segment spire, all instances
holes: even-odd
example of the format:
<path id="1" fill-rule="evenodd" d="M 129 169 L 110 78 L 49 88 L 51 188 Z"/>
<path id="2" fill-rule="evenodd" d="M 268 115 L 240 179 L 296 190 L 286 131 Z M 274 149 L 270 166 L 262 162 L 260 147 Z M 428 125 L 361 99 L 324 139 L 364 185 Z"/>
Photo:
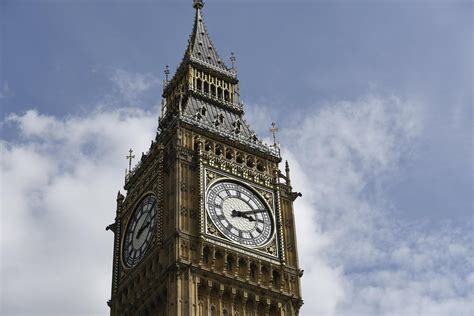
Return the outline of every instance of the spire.
<path id="1" fill-rule="evenodd" d="M 233 78 L 235 77 L 235 73 L 231 69 L 227 68 L 223 61 L 218 54 L 211 40 L 206 28 L 201 10 L 205 4 L 202 0 L 194 0 L 193 5 L 196 11 L 193 29 L 186 52 L 191 61 L 220 72 Z"/>

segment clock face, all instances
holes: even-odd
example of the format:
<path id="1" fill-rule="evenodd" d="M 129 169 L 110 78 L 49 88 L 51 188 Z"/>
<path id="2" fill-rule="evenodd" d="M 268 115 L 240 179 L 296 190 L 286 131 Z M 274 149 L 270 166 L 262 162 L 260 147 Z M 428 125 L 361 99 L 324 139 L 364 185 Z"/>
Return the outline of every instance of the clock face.
<path id="1" fill-rule="evenodd" d="M 139 204 L 134 211 L 127 227 L 123 244 L 123 260 L 126 266 L 130 268 L 136 265 L 143 257 L 148 247 L 152 241 L 155 229 L 157 208 L 156 197 L 152 195 L 148 195 Z"/>
<path id="2" fill-rule="evenodd" d="M 273 234 L 274 227 L 272 215 L 266 203 L 262 200 L 260 196 L 247 187 L 235 181 L 226 180 L 215 183 L 208 190 L 206 200 L 208 214 L 214 224 L 221 233 L 234 242 L 249 247 L 259 247 L 264 245 L 269 242 Z"/>

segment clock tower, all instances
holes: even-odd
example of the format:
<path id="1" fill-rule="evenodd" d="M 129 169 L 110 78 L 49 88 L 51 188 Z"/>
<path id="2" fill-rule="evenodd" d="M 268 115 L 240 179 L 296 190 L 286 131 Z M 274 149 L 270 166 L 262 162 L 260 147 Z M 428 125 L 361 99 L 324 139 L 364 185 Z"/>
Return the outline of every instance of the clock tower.
<path id="1" fill-rule="evenodd" d="M 231 57 L 232 67 L 226 66 L 218 54 L 208 34 L 202 15 L 203 0 L 194 0 L 195 17 L 193 29 L 182 61 L 173 77 L 169 79 L 167 69 L 163 93 L 162 112 L 159 120 L 157 134 L 147 153 L 143 154 L 137 166 L 126 175 L 125 185 L 126 197 L 118 192 L 115 222 L 107 227 L 114 232 L 114 254 L 111 298 L 108 304 L 113 315 L 297 315 L 302 304 L 297 249 L 293 202 L 300 194 L 292 191 L 288 163 L 283 173 L 278 168 L 281 158 L 277 145 L 269 146 L 261 141 L 245 120 L 234 63 L 235 57 Z"/>

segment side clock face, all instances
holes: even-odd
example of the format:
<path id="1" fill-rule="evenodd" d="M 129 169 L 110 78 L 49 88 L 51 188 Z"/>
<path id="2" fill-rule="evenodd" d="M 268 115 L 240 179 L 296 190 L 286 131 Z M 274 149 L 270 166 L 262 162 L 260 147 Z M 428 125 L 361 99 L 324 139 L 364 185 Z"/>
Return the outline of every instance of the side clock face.
<path id="1" fill-rule="evenodd" d="M 156 197 L 152 195 L 148 195 L 141 201 L 134 211 L 130 219 L 127 227 L 123 244 L 123 260 L 126 266 L 130 268 L 136 265 L 143 257 L 153 238 L 155 229 L 157 208 Z"/>
<path id="2" fill-rule="evenodd" d="M 214 224 L 221 233 L 234 242 L 249 247 L 259 247 L 264 245 L 270 241 L 274 230 L 273 217 L 266 203 L 262 200 L 260 196 L 247 187 L 235 181 L 226 180 L 215 183 L 208 189 L 206 198 L 207 210 L 209 216 Z"/>

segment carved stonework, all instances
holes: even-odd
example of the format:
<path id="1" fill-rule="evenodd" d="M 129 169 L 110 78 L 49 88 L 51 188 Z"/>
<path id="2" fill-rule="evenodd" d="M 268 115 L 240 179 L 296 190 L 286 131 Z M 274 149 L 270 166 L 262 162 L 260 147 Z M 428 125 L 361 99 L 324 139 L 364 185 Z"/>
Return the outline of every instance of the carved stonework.
<path id="1" fill-rule="evenodd" d="M 213 172 L 208 171 L 207 173 L 206 171 L 207 179 L 209 182 L 215 179 L 216 178 L 216 174 Z"/>
<path id="2" fill-rule="evenodd" d="M 266 250 L 269 254 L 274 255 L 276 254 L 276 249 L 274 245 L 269 245 L 271 246 L 266 247 Z"/>
<path id="3" fill-rule="evenodd" d="M 194 0 L 195 16 L 194 26 L 185 55 L 175 74 L 171 78 L 169 67 L 165 69 L 162 106 L 156 137 L 133 169 L 130 165 L 125 178 L 126 197 L 118 193 L 115 220 L 108 228 L 114 232 L 112 296 L 108 303 L 112 315 L 195 315 L 199 316 L 218 315 L 297 315 L 302 303 L 299 282 L 303 272 L 298 267 L 293 202 L 300 194 L 292 191 L 288 163 L 284 174 L 277 169 L 281 159 L 278 147 L 265 145 L 245 119 L 235 65 L 235 56 L 231 57 L 232 67 L 228 67 L 218 55 L 205 27 L 201 11 L 204 5 L 203 0 Z M 157 208 L 153 214 L 134 210 L 142 197 L 150 192 L 157 197 L 151 209 Z M 128 259 L 137 259 L 133 266 L 122 259 L 123 248 L 129 253 Z M 147 242 L 147 249 L 139 246 L 143 240 Z M 147 222 L 156 220 L 152 230 Z M 135 223 L 127 228 L 129 221 Z"/>
<path id="4" fill-rule="evenodd" d="M 207 228 L 207 230 L 208 234 L 216 236 L 219 236 L 219 234 L 213 223 L 208 219 Z"/>

